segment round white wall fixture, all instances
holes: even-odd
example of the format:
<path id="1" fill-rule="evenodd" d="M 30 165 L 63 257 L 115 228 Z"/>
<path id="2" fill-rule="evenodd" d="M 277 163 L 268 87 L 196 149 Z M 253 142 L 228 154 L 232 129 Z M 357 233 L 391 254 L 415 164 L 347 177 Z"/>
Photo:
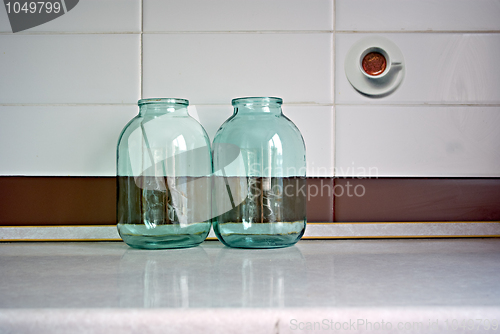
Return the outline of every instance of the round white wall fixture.
<path id="1" fill-rule="evenodd" d="M 345 72 L 348 79 L 352 86 L 359 92 L 368 96 L 377 97 L 382 97 L 391 93 L 401 84 L 405 74 L 405 67 L 403 54 L 397 46 L 392 41 L 380 36 L 370 36 L 357 41 L 348 52 L 345 61 Z"/>

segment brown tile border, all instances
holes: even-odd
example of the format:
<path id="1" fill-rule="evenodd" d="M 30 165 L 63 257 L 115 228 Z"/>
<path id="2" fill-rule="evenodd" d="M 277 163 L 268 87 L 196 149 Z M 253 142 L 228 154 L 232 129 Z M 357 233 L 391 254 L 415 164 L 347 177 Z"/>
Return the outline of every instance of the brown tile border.
<path id="1" fill-rule="evenodd" d="M 335 221 L 352 222 L 409 222 L 416 221 L 420 222 L 433 221 L 500 221 L 500 178 L 381 178 L 373 179 L 335 178 Z M 353 193 L 357 186 L 357 195 L 363 194 L 363 196 L 357 196 Z M 350 197 L 347 193 L 347 189 L 351 189 Z M 345 194 L 339 196 L 343 189 Z"/>
<path id="2" fill-rule="evenodd" d="M 308 178 L 308 222 L 429 222 L 452 221 L 500 221 L 500 178 L 389 178 L 367 179 L 345 178 Z M 0 179 L 0 226 L 92 225 L 115 225 L 116 182 L 114 177 L 42 177 L 4 176 Z"/>
<path id="3" fill-rule="evenodd" d="M 307 222 L 334 222 L 334 217 L 333 207 L 334 201 L 333 190 L 334 178 L 308 178 L 307 182 L 308 190 L 307 213 Z"/>
<path id="4" fill-rule="evenodd" d="M 26 177 L 9 176 L 0 178 L 0 225 L 63 225 L 116 224 L 116 185 L 114 177 Z"/>
<path id="5" fill-rule="evenodd" d="M 114 177 L 36 177 L 14 176 L 2 176 L 0 180 L 0 226 L 55 225 L 107 225 L 116 223 L 116 182 Z M 333 221 L 333 195 L 331 191 L 333 184 L 333 178 L 309 179 L 309 185 L 323 187 L 323 194 L 309 198 L 308 205 L 308 221 Z"/>

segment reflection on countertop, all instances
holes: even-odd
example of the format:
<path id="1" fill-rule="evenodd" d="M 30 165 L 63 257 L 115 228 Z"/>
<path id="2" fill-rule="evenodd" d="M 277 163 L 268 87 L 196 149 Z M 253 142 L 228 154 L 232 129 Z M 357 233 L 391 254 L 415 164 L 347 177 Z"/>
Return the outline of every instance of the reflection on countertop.
<path id="1" fill-rule="evenodd" d="M 396 306 L 500 306 L 500 239 L 430 239 L 424 240 L 356 240 L 302 241 L 292 247 L 277 249 L 232 249 L 214 241 L 207 241 L 198 247 L 172 250 L 137 250 L 119 242 L 97 243 L 0 243 L 0 308 L 210 308 L 357 307 Z"/>
<path id="2" fill-rule="evenodd" d="M 292 247 L 277 249 L 232 249 L 212 240 L 194 248 L 170 250 L 137 250 L 118 242 L 0 243 L 0 332 L 47 333 L 129 333 L 133 332 L 168 333 L 293 333 L 301 332 L 318 333 L 349 325 L 348 333 L 371 333 L 371 329 L 358 324 L 378 323 L 382 320 L 395 326 L 424 326 L 426 330 L 397 330 L 384 332 L 404 333 L 439 332 L 447 331 L 453 319 L 485 319 L 475 332 L 486 332 L 486 321 L 500 320 L 500 239 L 420 239 L 407 240 L 388 239 L 384 240 L 317 240 L 301 241 Z M 466 329 L 459 329 L 456 333 L 468 333 Z"/>

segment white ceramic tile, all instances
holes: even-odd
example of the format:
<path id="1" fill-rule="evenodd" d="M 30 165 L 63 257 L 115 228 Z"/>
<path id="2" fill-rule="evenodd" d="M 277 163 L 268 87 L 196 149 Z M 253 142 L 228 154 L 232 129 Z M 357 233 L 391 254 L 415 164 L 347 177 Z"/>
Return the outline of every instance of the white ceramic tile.
<path id="1" fill-rule="evenodd" d="M 213 0 L 209 1 L 203 0 L 144 0 L 144 31 L 148 32 L 155 31 L 228 31 L 283 30 L 333 30 L 333 0 L 254 0 L 250 1 L 242 0 Z"/>
<path id="2" fill-rule="evenodd" d="M 33 28 L 22 31 L 27 33 L 32 32 L 141 32 L 141 0 L 84 0 L 79 2 L 76 6 L 63 15 L 53 20 Z M 6 12 L 5 6 L 0 6 L 0 32 L 12 32 Z"/>
<path id="3" fill-rule="evenodd" d="M 118 34 L 104 35 L 100 34 L 88 35 L 83 34 L 73 35 L 0 35 L 0 103 L 136 103 L 140 93 L 140 35 L 126 35 Z"/>
<path id="4" fill-rule="evenodd" d="M 195 105 L 199 118 L 200 122 L 206 131 L 210 138 L 210 140 L 212 143 L 216 133 L 220 127 L 233 113 L 233 107 L 228 104 L 226 105 L 220 105 L 216 106 L 212 105 Z"/>
<path id="5" fill-rule="evenodd" d="M 307 169 L 307 176 L 314 177 L 333 176 L 333 123 L 334 115 L 332 106 L 296 106 L 284 105 L 282 109 L 284 114 L 298 127 L 304 139 L 306 145 Z M 228 105 L 215 106 L 195 105 L 201 122 L 210 137 L 211 142 L 220 127 L 232 114 L 232 107 Z"/>
<path id="6" fill-rule="evenodd" d="M 395 92 L 386 97 L 374 99 L 362 95 L 353 88 L 347 79 L 344 68 L 344 62 L 351 45 L 370 34 L 360 34 L 338 33 L 336 37 L 336 70 L 335 77 L 336 103 L 407 103 L 430 104 L 434 103 L 467 104 L 495 104 L 500 103 L 500 68 L 497 55 L 500 54 L 500 34 L 463 34 L 445 33 L 441 34 L 415 33 L 379 34 L 394 42 L 400 49 L 404 56 L 406 71 L 405 77 L 402 83 Z"/>
<path id="7" fill-rule="evenodd" d="M 119 135 L 125 124 L 138 113 L 137 106 L 4 106 L 0 108 L 0 175 L 27 175 L 64 176 L 111 176 L 116 175 L 116 147 Z"/>
<path id="8" fill-rule="evenodd" d="M 312 177 L 333 177 L 334 149 L 333 142 L 334 130 L 334 114 L 332 106 L 285 106 L 283 108 L 283 112 L 299 129 L 304 139 L 306 146 L 307 172 L 307 176 Z"/>
<path id="9" fill-rule="evenodd" d="M 278 96 L 283 98 L 286 103 L 332 103 L 332 33 L 321 33 L 307 34 L 147 34 L 143 35 L 144 97 L 175 96 L 188 98 L 192 104 L 229 104 L 232 98 L 243 96 Z"/>
<path id="10" fill-rule="evenodd" d="M 392 106 L 336 106 L 336 176 L 413 176 L 418 177 L 435 176 L 458 177 L 462 176 L 475 177 L 500 177 L 500 107 Z"/>
<path id="11" fill-rule="evenodd" d="M 115 150 L 119 134 L 124 125 L 138 113 L 137 106 L 2 106 L 0 110 L 0 157 L 0 175 L 35 175 L 110 176 L 115 175 Z M 308 176 L 332 176 L 333 164 L 333 147 L 332 143 L 333 131 L 333 107 L 323 106 L 284 106 L 283 111 L 298 127 L 305 139 L 307 151 Z M 209 134 L 212 141 L 219 127 L 232 113 L 231 106 L 203 106 L 197 105 L 196 108 L 201 122 Z"/>
<path id="12" fill-rule="evenodd" d="M 336 0 L 336 29 L 346 31 L 431 31 L 435 30 L 442 31 L 473 31 L 500 30 L 500 1 L 496 0 L 420 0 L 416 1 L 386 0 Z"/>

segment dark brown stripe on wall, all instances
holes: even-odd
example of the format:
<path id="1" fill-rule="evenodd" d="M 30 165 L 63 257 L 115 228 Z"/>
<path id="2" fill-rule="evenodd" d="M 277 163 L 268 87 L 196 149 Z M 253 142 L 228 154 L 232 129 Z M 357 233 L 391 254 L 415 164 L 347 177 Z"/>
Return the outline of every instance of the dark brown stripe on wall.
<path id="1" fill-rule="evenodd" d="M 35 225 L 107 225 L 116 223 L 116 182 L 114 177 L 29 177 L 5 176 L 0 178 L 0 225 L 6 226 Z M 310 178 L 307 183 L 314 188 L 316 186 L 319 192 L 315 197 L 310 196 L 308 203 L 308 220 L 312 222 L 326 222 L 333 221 L 333 194 L 330 190 L 333 186 L 333 178 Z"/>
<path id="2" fill-rule="evenodd" d="M 500 178 L 380 178 L 376 179 L 308 178 L 308 222 L 315 222 L 346 222 L 388 222 L 463 221 L 500 221 Z M 0 225 L 6 226 L 39 225 L 106 225 L 115 224 L 116 186 L 115 177 L 27 177 L 5 176 L 0 178 Z"/>
<path id="3" fill-rule="evenodd" d="M 369 179 L 335 178 L 335 221 L 344 222 L 401 222 L 450 221 L 500 221 L 500 178 L 387 178 Z M 346 192 L 349 188 L 351 196 Z"/>
<path id="4" fill-rule="evenodd" d="M 308 178 L 307 183 L 308 193 L 307 212 L 307 222 L 333 222 L 333 210 L 334 198 L 332 189 L 334 182 L 334 178 Z"/>
<path id="5" fill-rule="evenodd" d="M 115 177 L 0 177 L 0 225 L 82 225 L 95 224 L 99 225 L 116 223 L 116 186 Z"/>

